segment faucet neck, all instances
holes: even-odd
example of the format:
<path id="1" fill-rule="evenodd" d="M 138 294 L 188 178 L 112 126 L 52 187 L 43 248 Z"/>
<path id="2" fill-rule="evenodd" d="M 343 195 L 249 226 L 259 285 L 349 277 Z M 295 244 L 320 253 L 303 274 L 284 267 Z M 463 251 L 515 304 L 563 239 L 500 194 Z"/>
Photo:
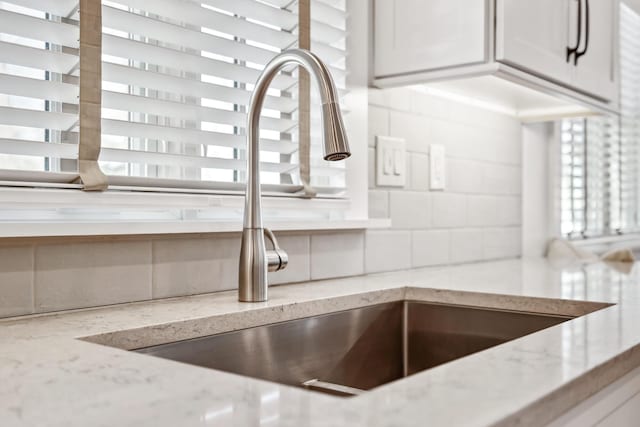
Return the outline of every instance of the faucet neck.
<path id="1" fill-rule="evenodd" d="M 289 65 L 298 65 L 304 68 L 317 80 L 323 105 L 336 103 L 338 98 L 328 69 L 315 54 L 303 49 L 290 49 L 276 56 L 267 64 L 257 81 L 250 102 L 248 112 L 247 139 L 247 171 L 244 217 L 244 229 L 263 229 L 261 200 L 260 177 L 259 132 L 259 121 L 264 99 L 270 84 L 280 70 Z"/>

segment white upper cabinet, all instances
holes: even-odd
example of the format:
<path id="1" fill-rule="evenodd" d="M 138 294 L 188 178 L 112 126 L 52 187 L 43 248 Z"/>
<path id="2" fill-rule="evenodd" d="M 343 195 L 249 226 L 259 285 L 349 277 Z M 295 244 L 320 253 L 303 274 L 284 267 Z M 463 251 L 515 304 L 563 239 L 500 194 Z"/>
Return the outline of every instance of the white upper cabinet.
<path id="1" fill-rule="evenodd" d="M 616 95 L 615 63 L 617 19 L 617 0 L 496 0 L 496 60 L 519 68 L 571 87 L 597 98 L 609 101 L 615 99 Z"/>
<path id="2" fill-rule="evenodd" d="M 618 33 L 619 29 L 619 2 L 614 0 L 586 0 L 588 14 L 585 22 L 586 30 L 583 30 L 584 37 L 580 45 L 580 54 L 572 69 L 572 75 L 571 80 L 576 87 L 607 100 L 614 100 L 617 96 L 617 82 L 619 43 Z"/>
<path id="3" fill-rule="evenodd" d="M 374 0 L 374 85 L 381 87 L 471 79 L 474 86 L 486 92 L 488 87 L 494 88 L 497 80 L 505 82 L 500 88 L 506 99 L 518 99 L 514 108 L 540 118 L 551 118 L 594 111 L 616 111 L 618 104 L 618 0 Z M 541 93 L 550 100 L 547 111 Z M 485 86 L 482 79 L 489 75 L 492 80 Z M 527 99 L 526 91 L 537 92 Z"/>
<path id="4" fill-rule="evenodd" d="M 376 75 L 389 76 L 466 64 L 479 63 L 487 60 L 487 41 L 485 25 L 487 21 L 487 11 L 484 0 L 375 0 L 375 42 L 376 48 L 375 63 Z"/>
<path id="5" fill-rule="evenodd" d="M 571 75 L 570 70 L 567 64 L 567 47 L 576 40 L 571 41 L 569 4 L 577 0 L 497 0 L 496 15 L 496 60 L 551 79 L 562 82 L 569 82 Z"/>

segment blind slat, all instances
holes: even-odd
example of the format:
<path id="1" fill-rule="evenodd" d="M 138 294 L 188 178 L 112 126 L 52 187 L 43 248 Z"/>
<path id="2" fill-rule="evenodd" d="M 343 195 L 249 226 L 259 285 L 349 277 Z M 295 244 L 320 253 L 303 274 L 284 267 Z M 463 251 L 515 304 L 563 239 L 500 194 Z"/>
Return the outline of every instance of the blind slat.
<path id="1" fill-rule="evenodd" d="M 32 9 L 49 13 L 62 17 L 67 17 L 74 11 L 78 4 L 78 0 L 11 0 L 11 3 Z"/>
<path id="2" fill-rule="evenodd" d="M 0 106 L 0 124 L 17 126 L 44 129 L 52 129 L 66 131 L 75 127 L 78 118 L 76 114 L 60 113 L 56 112 L 42 111 L 11 107 L 6 107 Z"/>
<path id="3" fill-rule="evenodd" d="M 0 73 L 0 93 L 11 95 L 63 102 L 73 104 L 78 102 L 79 89 L 76 85 L 59 82 L 23 77 Z"/>
<path id="4" fill-rule="evenodd" d="M 254 23 L 249 21 L 201 7 L 196 3 L 189 1 L 161 0 L 155 0 L 151 2 L 144 0 L 117 0 L 118 4 L 167 17 L 173 17 L 192 24 L 213 29 L 220 32 L 255 41 L 272 44 L 282 49 L 292 46 L 296 40 L 295 35 Z M 194 13 L 186 18 L 185 13 Z"/>
<path id="5" fill-rule="evenodd" d="M 101 156 L 101 160 L 105 161 L 159 165 L 182 166 L 190 168 L 201 168 L 224 169 L 242 171 L 246 170 L 246 162 L 242 160 L 210 157 L 195 156 L 191 156 L 180 154 L 162 153 L 145 151 L 104 148 L 104 152 Z M 282 163 L 261 162 L 261 170 L 265 172 L 284 173 L 288 173 L 295 169 L 297 165 Z"/>
<path id="6" fill-rule="evenodd" d="M 36 48 L 0 41 L 0 62 L 54 72 L 62 74 L 66 74 L 73 70 L 78 63 L 78 56 L 61 52 L 57 52 Z"/>
<path id="7" fill-rule="evenodd" d="M 104 5 L 103 10 L 104 19 L 108 21 L 111 29 L 122 31 L 127 31 L 134 34 L 148 37 L 152 39 L 168 41 L 177 46 L 188 46 L 193 49 L 215 53 L 233 58 L 259 63 L 265 63 L 273 57 L 274 52 L 242 43 L 198 31 L 187 29 L 181 26 L 110 7 Z"/>
<path id="8" fill-rule="evenodd" d="M 4 154 L 45 157 L 50 156 L 58 158 L 71 159 L 77 159 L 78 155 L 77 144 L 59 143 L 50 143 L 42 141 L 19 140 L 19 139 L 0 138 L 0 152 Z"/>
<path id="9" fill-rule="evenodd" d="M 288 31 L 290 31 L 297 26 L 297 17 L 285 10 L 252 0 L 192 0 L 200 3 L 209 5 L 218 9 L 227 11 L 236 15 L 254 19 L 269 24 L 278 26 Z"/>
<path id="10" fill-rule="evenodd" d="M 112 135 L 126 136 L 134 138 L 144 138 L 152 140 L 171 141 L 193 144 L 225 147 L 243 149 L 246 147 L 246 140 L 244 136 L 194 129 L 180 128 L 142 123 L 136 123 L 122 120 L 102 119 L 103 134 Z M 297 145 L 287 141 L 278 141 L 263 139 L 260 142 L 262 150 L 284 154 L 290 154 L 297 151 Z"/>
<path id="11" fill-rule="evenodd" d="M 234 111 L 228 111 L 184 103 L 154 99 L 148 97 L 119 93 L 108 91 L 103 91 L 103 107 L 107 108 L 155 115 L 193 121 L 229 124 L 243 129 L 246 124 L 246 114 Z M 281 132 L 285 132 L 296 126 L 296 122 L 290 120 L 261 117 L 261 124 L 263 128 Z"/>
<path id="12" fill-rule="evenodd" d="M 168 68 L 177 67 L 185 71 L 197 74 L 205 74 L 222 78 L 232 81 L 238 81 L 253 84 L 259 75 L 260 71 L 235 64 L 221 61 L 171 49 L 114 36 L 106 33 L 103 37 L 103 54 L 118 57 L 124 54 L 130 59 L 156 65 L 161 65 Z M 284 89 L 292 86 L 297 82 L 290 76 L 280 75 L 273 81 L 273 87 L 277 89 Z"/>
<path id="13" fill-rule="evenodd" d="M 123 84 L 127 84 L 159 91 L 164 91 L 180 95 L 215 99 L 233 104 L 248 104 L 251 92 L 240 88 L 222 86 L 184 77 L 174 76 L 146 70 L 141 70 L 131 67 L 103 62 L 103 77 L 106 81 Z M 265 100 L 265 108 L 279 111 L 285 113 L 292 113 L 297 107 L 297 103 L 290 98 L 267 96 Z"/>
<path id="14" fill-rule="evenodd" d="M 42 40 L 61 45 L 78 48 L 78 43 L 79 31 L 77 26 L 57 22 L 0 9 L 0 32 L 19 36 L 36 40 Z"/>

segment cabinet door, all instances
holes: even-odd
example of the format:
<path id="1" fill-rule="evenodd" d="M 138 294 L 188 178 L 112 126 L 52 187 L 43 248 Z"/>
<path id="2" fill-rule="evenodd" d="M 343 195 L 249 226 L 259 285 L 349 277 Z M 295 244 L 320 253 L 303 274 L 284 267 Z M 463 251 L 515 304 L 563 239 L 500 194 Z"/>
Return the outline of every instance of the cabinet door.
<path id="1" fill-rule="evenodd" d="M 374 54 L 375 76 L 381 77 L 426 71 L 454 66 L 483 62 L 487 60 L 488 42 L 488 10 L 486 0 L 374 0 Z"/>
<path id="2" fill-rule="evenodd" d="M 508 64 L 544 78 L 553 80 L 563 84 L 569 84 L 571 76 L 570 69 L 567 62 L 567 48 L 570 44 L 575 45 L 577 37 L 576 27 L 577 23 L 577 10 L 570 10 L 578 0 L 496 0 L 496 60 Z M 572 21 L 570 15 L 575 15 Z"/>
<path id="3" fill-rule="evenodd" d="M 640 392 L 620 406 L 614 411 L 597 423 L 597 427 L 609 427 L 632 426 L 637 425 L 640 414 Z"/>
<path id="4" fill-rule="evenodd" d="M 617 47 L 618 41 L 616 36 L 618 25 L 617 19 L 618 15 L 618 2 L 614 0 L 584 0 L 583 7 L 588 4 L 589 12 L 589 22 L 588 31 L 583 32 L 583 39 L 580 45 L 580 50 L 586 52 L 579 57 L 576 65 L 572 67 L 572 82 L 577 89 L 604 100 L 611 101 L 617 99 Z M 586 38 L 588 34 L 588 44 Z"/>

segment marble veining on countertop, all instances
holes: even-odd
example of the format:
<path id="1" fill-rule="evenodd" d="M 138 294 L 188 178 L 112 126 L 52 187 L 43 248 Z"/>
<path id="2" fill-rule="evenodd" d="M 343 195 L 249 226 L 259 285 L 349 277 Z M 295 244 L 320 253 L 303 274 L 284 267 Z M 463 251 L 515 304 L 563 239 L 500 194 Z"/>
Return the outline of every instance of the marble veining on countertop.
<path id="1" fill-rule="evenodd" d="M 634 266 L 628 273 L 602 263 L 558 268 L 542 260 L 513 260 L 413 270 L 271 287 L 269 302 L 254 304 L 238 303 L 235 291 L 70 312 L 1 320 L 0 327 L 0 418 L 3 426 L 347 426 L 441 426 L 542 425 L 640 365 L 640 270 Z M 126 351 L 141 347 L 404 298 L 438 302 L 578 316 L 582 316 L 550 328 L 375 389 L 356 398 L 345 399 Z"/>

